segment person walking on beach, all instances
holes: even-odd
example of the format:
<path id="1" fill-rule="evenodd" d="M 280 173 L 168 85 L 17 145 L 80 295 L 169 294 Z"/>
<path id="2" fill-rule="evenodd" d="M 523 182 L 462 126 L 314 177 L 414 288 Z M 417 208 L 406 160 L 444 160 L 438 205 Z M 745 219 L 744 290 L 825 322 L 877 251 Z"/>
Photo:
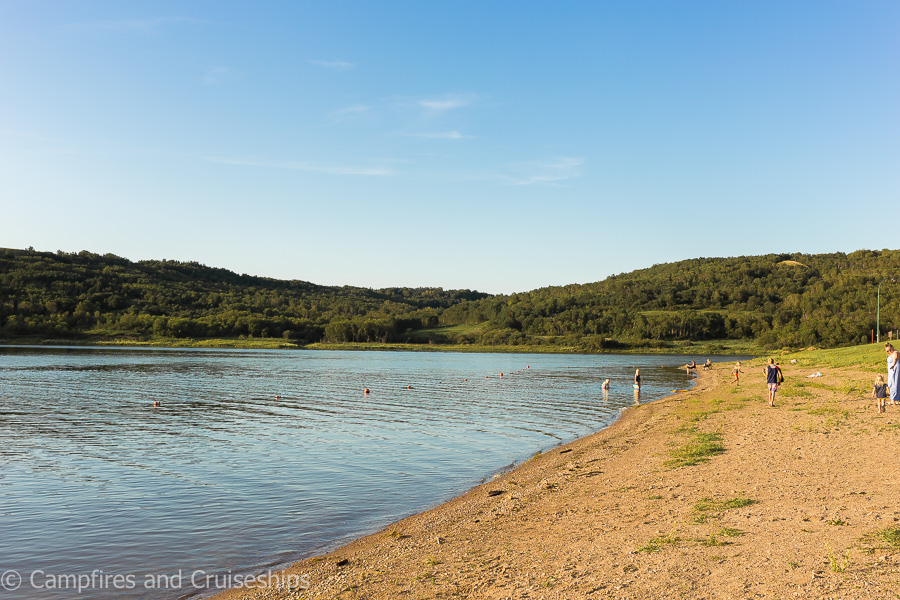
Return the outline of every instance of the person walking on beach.
<path id="1" fill-rule="evenodd" d="M 739 385 L 739 375 L 742 373 L 741 368 L 741 364 L 739 360 L 735 366 L 732 370 L 733 379 L 732 383 Z"/>
<path id="2" fill-rule="evenodd" d="M 887 364 L 888 374 L 887 383 L 889 390 L 889 397 L 894 405 L 900 404 L 900 353 L 895 349 L 891 343 L 885 343 L 885 350 L 888 354 L 887 359 Z"/>
<path id="3" fill-rule="evenodd" d="M 764 373 L 766 376 L 768 391 L 768 405 L 774 407 L 774 402 L 779 380 L 783 381 L 783 375 L 781 375 L 781 370 L 779 366 L 775 364 L 773 358 L 769 358 L 767 364 L 764 368 Z"/>
<path id="4" fill-rule="evenodd" d="M 875 380 L 875 384 L 873 388 L 872 395 L 877 401 L 877 412 L 882 413 L 886 412 L 885 402 L 888 396 L 888 387 L 884 380 L 883 376 L 878 375 Z"/>

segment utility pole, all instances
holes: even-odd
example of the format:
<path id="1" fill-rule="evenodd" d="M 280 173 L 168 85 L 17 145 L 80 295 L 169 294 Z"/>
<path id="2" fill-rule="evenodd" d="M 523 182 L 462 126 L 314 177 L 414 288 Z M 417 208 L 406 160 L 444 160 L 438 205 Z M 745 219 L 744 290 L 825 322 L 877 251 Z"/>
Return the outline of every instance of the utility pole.
<path id="1" fill-rule="evenodd" d="M 883 278 L 879 283 L 878 287 L 877 298 L 877 336 L 876 341 L 880 343 L 880 292 L 881 286 L 888 278 Z M 893 278 L 891 281 L 895 281 Z"/>

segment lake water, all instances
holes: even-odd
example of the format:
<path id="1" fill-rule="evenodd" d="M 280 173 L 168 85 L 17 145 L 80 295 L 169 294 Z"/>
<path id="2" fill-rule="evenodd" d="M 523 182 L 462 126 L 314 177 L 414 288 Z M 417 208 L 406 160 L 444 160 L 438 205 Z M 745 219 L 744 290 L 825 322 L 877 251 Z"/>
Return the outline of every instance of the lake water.
<path id="1" fill-rule="evenodd" d="M 14 587 L 17 574 L 22 580 L 13 598 L 176 598 L 199 594 L 206 575 L 257 572 L 320 552 L 446 500 L 536 452 L 601 429 L 636 401 L 632 388 L 633 365 L 642 369 L 641 403 L 690 385 L 686 374 L 675 368 L 690 359 L 684 356 L 612 355 L 570 355 L 51 348 L 0 347 L 0 586 Z M 613 380 L 610 392 L 600 391 L 604 378 Z M 85 586 L 78 597 L 74 576 Z"/>

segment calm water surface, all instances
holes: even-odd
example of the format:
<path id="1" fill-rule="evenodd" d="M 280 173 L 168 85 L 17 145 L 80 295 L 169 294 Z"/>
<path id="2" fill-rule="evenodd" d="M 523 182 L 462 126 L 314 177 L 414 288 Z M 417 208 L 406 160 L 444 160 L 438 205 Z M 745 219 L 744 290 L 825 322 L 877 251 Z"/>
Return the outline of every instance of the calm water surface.
<path id="1" fill-rule="evenodd" d="M 87 589 L 80 598 L 176 598 L 198 593 L 189 580 L 192 574 L 252 573 L 322 551 L 448 499 L 538 451 L 603 428 L 636 401 L 631 384 L 633 365 L 642 369 L 641 403 L 690 385 L 685 373 L 675 368 L 690 359 L 684 356 L 604 356 L 496 354 L 48 348 L 0 348 L 0 574 L 13 569 L 23 578 L 20 587 L 8 597 L 31 599 L 79 597 L 75 590 L 61 590 L 63 576 L 91 574 L 131 576 L 134 589 Z M 166 588 L 164 579 L 147 579 L 182 572 L 184 579 L 176 589 Z M 599 387 L 605 377 L 613 381 L 608 394 Z"/>

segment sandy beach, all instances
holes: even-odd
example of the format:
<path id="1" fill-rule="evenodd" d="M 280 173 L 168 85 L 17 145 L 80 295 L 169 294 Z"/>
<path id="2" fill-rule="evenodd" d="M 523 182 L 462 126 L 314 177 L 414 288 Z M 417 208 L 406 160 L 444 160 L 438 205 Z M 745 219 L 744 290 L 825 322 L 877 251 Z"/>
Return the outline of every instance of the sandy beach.
<path id="1" fill-rule="evenodd" d="M 887 413 L 877 413 L 869 392 L 883 358 L 873 349 L 864 364 L 835 367 L 811 353 L 780 358 L 786 379 L 772 408 L 767 406 L 762 361 L 744 365 L 740 385 L 731 384 L 730 364 L 717 364 L 711 372 L 701 372 L 693 390 L 628 409 L 616 423 L 605 430 L 547 452 L 443 505 L 410 517 L 325 555 L 302 560 L 277 576 L 266 589 L 233 589 L 216 596 L 217 600 L 295 598 L 497 598 L 735 599 L 756 598 L 900 598 L 900 548 L 900 510 L 895 501 L 900 491 L 900 473 L 895 462 L 900 440 L 900 406 L 887 406 Z"/>

